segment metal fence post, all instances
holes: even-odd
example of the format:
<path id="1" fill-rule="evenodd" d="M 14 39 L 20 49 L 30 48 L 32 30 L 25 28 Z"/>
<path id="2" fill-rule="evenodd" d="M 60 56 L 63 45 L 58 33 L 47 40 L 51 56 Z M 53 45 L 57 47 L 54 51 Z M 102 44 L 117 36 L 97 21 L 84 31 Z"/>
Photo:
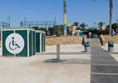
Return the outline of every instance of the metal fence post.
<path id="1" fill-rule="evenodd" d="M 55 45 L 57 46 L 57 60 L 60 60 L 60 44 Z"/>

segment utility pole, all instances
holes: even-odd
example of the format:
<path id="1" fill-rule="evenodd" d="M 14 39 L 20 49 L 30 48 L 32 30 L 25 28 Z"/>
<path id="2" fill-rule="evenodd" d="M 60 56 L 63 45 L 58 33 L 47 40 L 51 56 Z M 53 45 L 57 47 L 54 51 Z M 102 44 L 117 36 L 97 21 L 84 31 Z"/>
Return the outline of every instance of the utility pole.
<path id="1" fill-rule="evenodd" d="M 54 23 L 53 27 L 55 28 L 56 26 L 56 22 L 57 24 L 56 20 L 56 16 L 54 19 Z M 53 28 L 53 35 L 55 35 L 55 30 Z"/>
<path id="2" fill-rule="evenodd" d="M 66 12 L 67 14 L 66 7 L 66 0 L 64 0 L 64 36 L 67 36 L 67 17 Z"/>
<path id="3" fill-rule="evenodd" d="M 10 15 L 7 19 L 8 27 L 10 27 Z"/>
<path id="4" fill-rule="evenodd" d="M 55 26 L 57 22 L 56 21 L 56 16 L 54 19 L 54 26 Z"/>
<path id="5" fill-rule="evenodd" d="M 27 19 L 25 16 L 24 20 L 24 24 L 26 28 L 26 23 Z"/>
<path id="6" fill-rule="evenodd" d="M 118 24 L 118 19 L 117 17 L 116 23 Z"/>

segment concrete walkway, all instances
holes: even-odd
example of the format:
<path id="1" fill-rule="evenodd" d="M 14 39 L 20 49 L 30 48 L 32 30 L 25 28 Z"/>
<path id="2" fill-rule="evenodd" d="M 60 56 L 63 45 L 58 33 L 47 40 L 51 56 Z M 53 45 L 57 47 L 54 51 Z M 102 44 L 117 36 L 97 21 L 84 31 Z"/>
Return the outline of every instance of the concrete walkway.
<path id="1" fill-rule="evenodd" d="M 86 54 L 78 53 L 84 51 L 84 49 L 82 45 L 76 44 L 74 45 L 61 45 L 61 59 L 66 61 L 62 62 L 47 62 L 47 60 L 54 59 L 56 58 L 56 46 L 46 46 L 46 53 L 33 56 L 28 58 L 29 57 L 0 57 L 0 83 L 90 83 L 90 65 L 87 61 L 91 62 L 90 61 L 90 58 L 91 54 L 87 53 Z"/>
<path id="2" fill-rule="evenodd" d="M 84 47 L 83 46 L 79 44 L 74 44 L 76 45 L 61 45 L 61 59 L 66 61 L 62 62 L 47 62 L 48 60 L 57 58 L 56 57 L 56 46 L 46 46 L 46 53 L 41 54 L 34 56 L 27 58 L 29 57 L 0 57 L 0 83 L 90 83 L 90 76 L 91 78 L 91 83 L 117 83 L 118 81 L 118 55 L 117 53 L 118 45 L 115 45 L 114 52 L 115 50 L 115 54 L 111 54 L 104 50 L 107 50 L 107 45 L 102 47 L 102 48 L 99 46 L 91 46 L 91 53 L 86 53 L 82 51 L 84 51 Z M 91 69 L 90 66 L 89 61 L 91 61 Z"/>
<path id="3" fill-rule="evenodd" d="M 104 50 L 99 46 L 91 46 L 91 83 L 117 83 L 118 81 L 118 63 L 110 54 L 110 53 Z"/>

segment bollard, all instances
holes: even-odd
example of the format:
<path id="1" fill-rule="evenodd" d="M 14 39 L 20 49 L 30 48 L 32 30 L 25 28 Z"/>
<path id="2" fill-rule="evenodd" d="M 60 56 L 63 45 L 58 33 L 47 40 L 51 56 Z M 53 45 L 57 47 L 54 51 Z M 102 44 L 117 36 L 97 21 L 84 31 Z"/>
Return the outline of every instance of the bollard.
<path id="1" fill-rule="evenodd" d="M 108 42 L 108 52 L 113 52 L 114 50 L 114 42 L 115 41 L 111 40 L 109 41 Z"/>
<path id="2" fill-rule="evenodd" d="M 84 42 L 85 53 L 86 52 L 90 52 L 89 42 Z"/>
<path id="3" fill-rule="evenodd" d="M 85 47 L 85 52 L 90 52 L 90 47 Z"/>
<path id="4" fill-rule="evenodd" d="M 108 52 L 113 52 L 114 51 L 114 47 L 108 47 Z"/>
<path id="5" fill-rule="evenodd" d="M 55 59 L 60 60 L 60 44 L 55 45 L 57 46 L 57 58 Z"/>

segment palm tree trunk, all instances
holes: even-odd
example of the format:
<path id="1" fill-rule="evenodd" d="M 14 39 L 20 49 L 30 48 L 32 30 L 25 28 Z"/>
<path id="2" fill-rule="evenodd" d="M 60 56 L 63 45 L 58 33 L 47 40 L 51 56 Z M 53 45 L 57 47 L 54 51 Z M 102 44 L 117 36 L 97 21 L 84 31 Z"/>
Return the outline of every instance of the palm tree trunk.
<path id="1" fill-rule="evenodd" d="M 113 0 L 109 0 L 110 11 L 109 12 L 110 17 L 109 18 L 109 35 L 111 35 L 112 25 L 112 19 L 113 7 Z"/>

